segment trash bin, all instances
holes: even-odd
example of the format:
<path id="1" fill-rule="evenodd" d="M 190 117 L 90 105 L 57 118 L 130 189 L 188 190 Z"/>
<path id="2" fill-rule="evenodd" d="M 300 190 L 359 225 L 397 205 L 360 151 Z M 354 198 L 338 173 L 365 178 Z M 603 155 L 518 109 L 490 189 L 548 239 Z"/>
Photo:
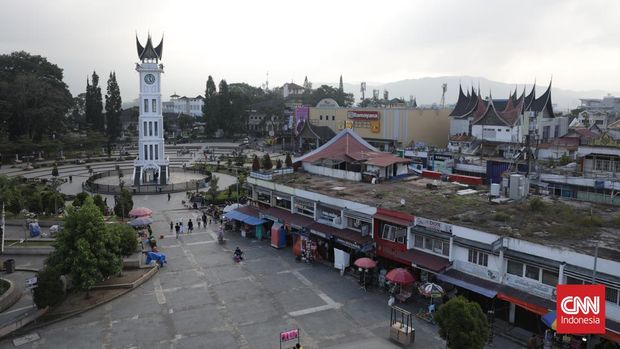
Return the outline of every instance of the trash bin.
<path id="1" fill-rule="evenodd" d="M 13 259 L 8 259 L 4 261 L 4 268 L 7 274 L 9 274 L 15 272 L 15 260 Z"/>

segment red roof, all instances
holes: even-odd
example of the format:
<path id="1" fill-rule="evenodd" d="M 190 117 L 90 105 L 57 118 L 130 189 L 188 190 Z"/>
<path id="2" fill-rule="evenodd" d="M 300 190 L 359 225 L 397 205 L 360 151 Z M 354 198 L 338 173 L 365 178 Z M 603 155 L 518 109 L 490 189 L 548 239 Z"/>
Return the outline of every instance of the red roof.
<path id="1" fill-rule="evenodd" d="M 407 227 L 413 224 L 415 220 L 415 216 L 411 215 L 407 213 L 398 211 L 394 211 L 378 207 L 374 218 L 380 220 L 394 223 L 403 226 Z"/>
<path id="2" fill-rule="evenodd" d="M 234 210 L 243 213 L 247 215 L 252 216 L 256 218 L 259 218 L 259 211 L 257 208 L 250 206 L 241 206 Z"/>
<path id="3" fill-rule="evenodd" d="M 464 134 L 458 134 L 450 137 L 450 141 L 458 142 L 462 141 L 464 142 L 471 141 L 473 140 L 473 136 L 468 135 Z"/>
<path id="4" fill-rule="evenodd" d="M 395 249 L 386 248 L 385 246 L 380 246 L 382 247 L 378 250 L 378 254 L 388 258 L 392 257 L 397 261 L 411 263 L 411 265 L 437 273 L 442 271 L 450 265 L 449 260 L 435 255 L 418 250 L 411 249 L 403 252 Z"/>
<path id="5" fill-rule="evenodd" d="M 581 138 L 588 140 L 590 139 L 594 139 L 600 137 L 600 134 L 597 133 L 587 128 L 575 128 L 571 130 L 571 131 L 575 133 Z"/>
<path id="6" fill-rule="evenodd" d="M 386 167 L 392 164 L 401 163 L 410 163 L 411 160 L 396 156 L 389 153 L 381 152 L 369 144 L 358 135 L 349 129 L 344 129 L 328 142 L 315 150 L 301 157 L 294 160 L 294 162 L 306 162 L 311 163 L 322 160 L 350 161 L 352 160 L 366 162 L 366 164 L 382 167 Z"/>

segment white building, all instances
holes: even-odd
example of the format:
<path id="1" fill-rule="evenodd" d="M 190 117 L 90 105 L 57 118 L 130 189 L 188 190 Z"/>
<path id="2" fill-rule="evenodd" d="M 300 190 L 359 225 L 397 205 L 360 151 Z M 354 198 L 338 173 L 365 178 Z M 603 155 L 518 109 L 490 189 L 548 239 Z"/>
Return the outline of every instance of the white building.
<path id="1" fill-rule="evenodd" d="M 163 39 L 157 47 L 153 47 L 150 35 L 144 48 L 136 37 L 138 55 L 142 63 L 136 63 L 136 70 L 139 74 L 140 82 L 138 131 L 139 135 L 138 146 L 138 156 L 134 162 L 133 185 L 150 184 L 168 184 L 169 170 L 169 162 L 165 157 L 163 120 L 161 104 L 161 75 L 163 71 L 163 64 L 158 64 L 161 59 L 163 47 Z"/>
<path id="2" fill-rule="evenodd" d="M 170 96 L 170 101 L 163 102 L 163 106 L 164 112 L 171 113 L 178 113 L 190 115 L 194 117 L 201 117 L 203 114 L 204 98 L 200 95 L 194 97 L 178 96 L 176 93 Z"/>
<path id="3" fill-rule="evenodd" d="M 592 99 L 594 98 L 586 99 L 581 99 L 581 108 L 587 111 L 605 111 L 611 114 L 616 115 L 620 115 L 620 97 L 615 97 L 609 94 L 601 99 Z"/>

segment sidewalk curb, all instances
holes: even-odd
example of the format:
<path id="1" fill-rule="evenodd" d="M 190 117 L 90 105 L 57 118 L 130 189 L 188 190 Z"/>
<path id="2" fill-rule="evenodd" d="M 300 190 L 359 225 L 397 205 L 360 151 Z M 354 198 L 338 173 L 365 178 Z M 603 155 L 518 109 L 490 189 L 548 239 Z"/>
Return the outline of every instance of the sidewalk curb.
<path id="1" fill-rule="evenodd" d="M 48 321 L 41 323 L 32 322 L 30 326 L 23 330 L 21 328 L 14 331 L 6 335 L 18 335 L 49 325 L 65 320 L 72 317 L 83 313 L 92 309 L 110 302 L 126 294 L 139 286 L 156 274 L 159 268 L 154 266 L 152 269 L 141 277 L 132 283 L 126 285 L 133 285 L 133 288 L 125 288 L 123 292 L 101 302 L 63 315 L 58 318 Z"/>
<path id="2" fill-rule="evenodd" d="M 1 279 L 9 283 L 9 288 L 0 298 L 0 313 L 3 312 L 9 308 L 14 304 L 21 298 L 22 294 L 15 286 L 14 282 L 10 280 L 6 279 Z"/>

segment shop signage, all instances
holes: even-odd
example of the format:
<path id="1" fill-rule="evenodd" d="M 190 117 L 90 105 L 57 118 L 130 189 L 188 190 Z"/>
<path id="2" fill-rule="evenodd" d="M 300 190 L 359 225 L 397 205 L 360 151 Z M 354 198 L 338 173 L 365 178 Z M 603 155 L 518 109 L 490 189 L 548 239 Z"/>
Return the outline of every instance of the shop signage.
<path id="1" fill-rule="evenodd" d="M 436 221 L 416 216 L 415 219 L 415 224 L 416 226 L 420 226 L 433 230 L 452 234 L 452 225 L 441 222 Z"/>
<path id="2" fill-rule="evenodd" d="M 347 118 L 352 119 L 364 119 L 368 120 L 379 119 L 379 112 L 375 111 L 348 111 L 347 114 Z"/>
<path id="3" fill-rule="evenodd" d="M 605 334 L 605 285 L 557 285 L 556 324 L 558 333 L 575 334 Z"/>
<path id="4" fill-rule="evenodd" d="M 507 285 L 535 295 L 546 299 L 553 300 L 554 298 L 554 287 L 540 283 L 534 280 L 530 281 L 528 279 L 510 274 L 506 274 L 504 278 L 504 283 Z"/>
<path id="5" fill-rule="evenodd" d="M 281 332 L 280 335 L 280 348 L 282 348 L 282 343 L 288 342 L 291 341 L 297 341 L 298 344 L 299 342 L 299 329 L 288 330 L 290 331 Z"/>
<path id="6" fill-rule="evenodd" d="M 357 250 L 361 248 L 356 244 L 339 238 L 338 238 L 337 237 L 336 242 L 348 247 L 352 249 Z"/>

